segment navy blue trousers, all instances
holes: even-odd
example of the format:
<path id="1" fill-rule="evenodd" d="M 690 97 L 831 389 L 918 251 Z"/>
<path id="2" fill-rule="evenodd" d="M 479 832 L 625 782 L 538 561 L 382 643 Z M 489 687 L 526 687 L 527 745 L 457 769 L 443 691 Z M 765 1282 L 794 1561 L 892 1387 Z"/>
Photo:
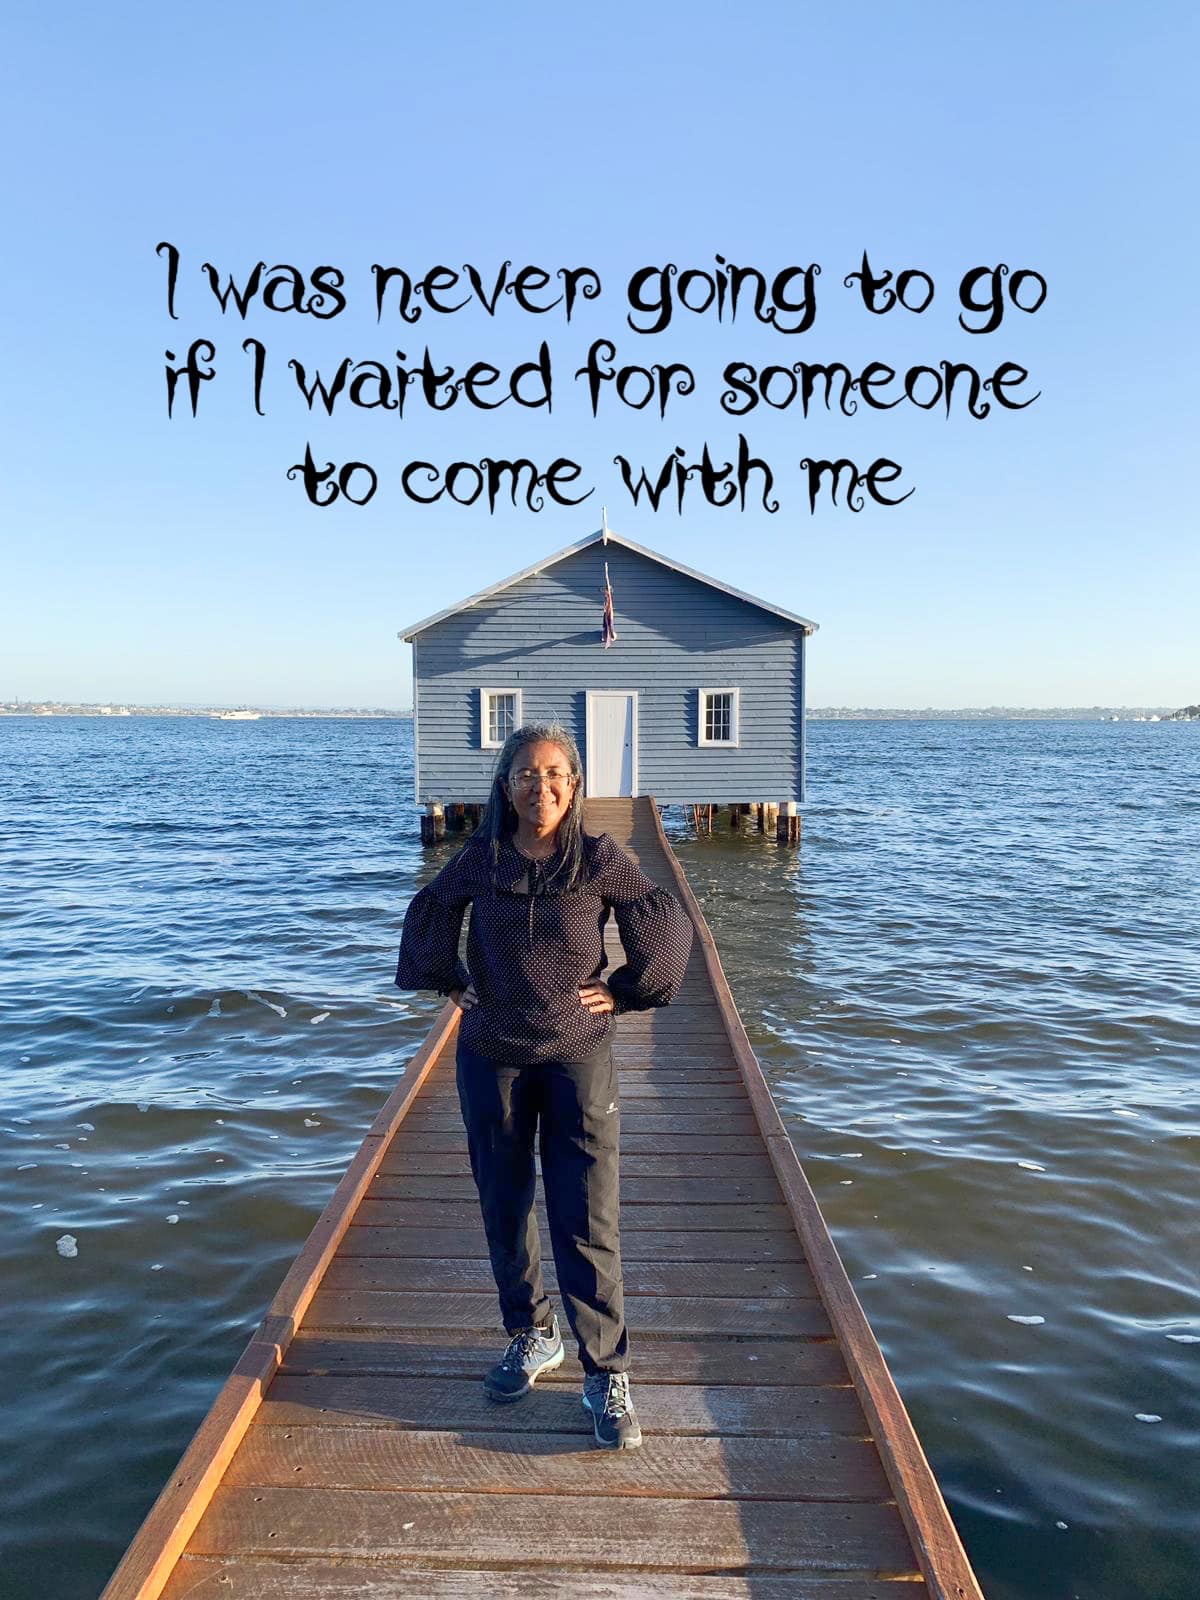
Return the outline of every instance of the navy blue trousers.
<path id="1" fill-rule="evenodd" d="M 535 1212 L 535 1139 L 540 1152 L 547 1214 L 560 1295 L 586 1372 L 621 1372 L 628 1366 L 619 1236 L 619 1119 L 617 1071 L 609 1044 L 583 1061 L 509 1065 L 477 1054 L 459 1042 L 457 1049 L 457 1086 L 504 1325 L 509 1334 L 547 1322 L 553 1310 L 543 1286 L 539 1232 Z"/>

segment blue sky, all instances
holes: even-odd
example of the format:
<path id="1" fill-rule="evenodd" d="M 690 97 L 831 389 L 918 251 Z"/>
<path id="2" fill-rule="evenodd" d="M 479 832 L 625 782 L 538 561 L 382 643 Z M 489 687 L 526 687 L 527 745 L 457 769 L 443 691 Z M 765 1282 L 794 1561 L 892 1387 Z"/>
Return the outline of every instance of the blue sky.
<path id="1" fill-rule="evenodd" d="M 257 6 L 20 8 L 9 29 L 0 110 L 9 158 L 0 409 L 5 446 L 0 697 L 323 705 L 408 705 L 411 659 L 396 630 L 594 530 L 603 502 L 618 532 L 822 623 L 809 657 L 814 705 L 1180 704 L 1200 698 L 1194 605 L 1200 571 L 1189 470 L 1196 439 L 1195 23 L 1184 7 L 1018 3 L 1000 8 L 937 4 L 544 7 Z M 739 422 L 718 404 L 726 362 L 937 363 L 1025 365 L 1036 404 L 979 421 L 909 407 L 850 417 L 761 407 Z M 287 366 L 423 356 L 462 371 L 475 359 L 509 370 L 546 339 L 552 352 L 553 410 L 430 411 L 410 389 L 404 417 L 364 410 L 309 416 Z M 717 257 L 769 272 L 818 261 L 817 316 L 804 335 L 682 312 L 653 339 L 625 326 L 628 274 L 666 261 L 713 272 Z M 374 315 L 370 265 L 479 267 L 486 278 L 504 262 L 595 268 L 604 290 L 572 317 L 524 315 L 508 295 L 491 318 L 477 306 L 410 325 Z M 581 507 L 522 511 L 415 505 L 400 487 L 404 463 L 490 456 L 575 459 L 595 492 Z M 612 457 L 658 464 L 677 445 L 729 457 L 740 430 L 777 471 L 779 513 L 689 505 L 682 516 L 631 508 Z M 244 322 L 221 314 L 199 270 L 205 261 L 242 280 L 258 260 L 344 271 L 348 309 L 329 321 L 255 308 Z M 687 362 L 698 382 L 660 418 L 605 398 L 595 420 L 572 374 L 596 337 L 613 338 L 621 363 Z M 896 459 L 915 493 L 897 508 L 808 508 L 798 463 L 805 456 Z M 982 337 L 957 327 L 957 281 L 968 268 L 1002 262 L 1045 276 L 1046 304 Z M 867 249 L 875 266 L 921 267 L 937 284 L 929 311 L 870 316 L 842 282 Z M 367 460 L 380 476 L 370 505 L 314 508 L 285 471 L 310 444 L 321 461 Z M 163 352 L 206 336 L 218 352 L 196 416 L 166 417 Z M 262 419 L 249 402 L 247 336 L 269 351 Z M 162 240 L 182 251 L 175 323 L 166 314 Z"/>

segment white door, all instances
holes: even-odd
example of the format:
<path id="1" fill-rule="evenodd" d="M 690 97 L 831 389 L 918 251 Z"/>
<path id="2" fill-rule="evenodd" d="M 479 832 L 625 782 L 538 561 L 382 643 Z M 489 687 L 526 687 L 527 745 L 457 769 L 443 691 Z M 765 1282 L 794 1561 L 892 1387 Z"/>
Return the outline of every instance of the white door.
<path id="1" fill-rule="evenodd" d="M 588 691 L 586 698 L 587 792 L 590 797 L 634 796 L 637 792 L 637 691 Z"/>

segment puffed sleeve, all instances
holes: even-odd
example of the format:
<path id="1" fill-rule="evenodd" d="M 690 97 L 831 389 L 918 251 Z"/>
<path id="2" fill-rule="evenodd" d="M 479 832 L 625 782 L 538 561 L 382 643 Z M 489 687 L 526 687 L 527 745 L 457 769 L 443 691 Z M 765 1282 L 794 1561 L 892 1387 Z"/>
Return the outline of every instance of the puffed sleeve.
<path id="1" fill-rule="evenodd" d="M 676 897 L 653 883 L 626 852 L 607 836 L 603 836 L 602 871 L 599 887 L 604 900 L 613 909 L 627 962 L 605 978 L 616 1000 L 616 1013 L 667 1006 L 676 996 L 682 984 L 692 941 L 693 925 Z"/>
<path id="2" fill-rule="evenodd" d="M 471 977 L 457 955 L 464 912 L 475 892 L 469 844 L 443 868 L 434 879 L 412 899 L 405 915 L 395 981 L 397 987 L 404 989 L 430 989 L 444 995 L 455 989 L 465 988 Z"/>

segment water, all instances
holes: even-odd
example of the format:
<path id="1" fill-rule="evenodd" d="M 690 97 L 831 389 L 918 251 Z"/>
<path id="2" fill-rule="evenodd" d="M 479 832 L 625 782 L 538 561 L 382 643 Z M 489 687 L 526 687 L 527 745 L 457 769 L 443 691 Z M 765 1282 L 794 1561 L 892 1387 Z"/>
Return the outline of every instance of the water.
<path id="1" fill-rule="evenodd" d="M 1200 1590 L 1200 1325 L 1198 1027 L 1200 728 L 1185 724 L 817 722 L 810 727 L 810 802 L 799 852 L 747 835 L 689 836 L 680 812 L 666 823 L 709 917 L 753 1043 L 991 1600 L 1191 1600 Z M 4 1308 L 0 1566 L 10 1600 L 87 1600 L 96 1595 L 191 1435 L 436 1007 L 389 986 L 403 905 L 453 845 L 423 853 L 415 835 L 410 725 L 392 722 L 21 719 L 0 723 L 0 925 L 5 953 L 0 994 L 0 1278 Z"/>

